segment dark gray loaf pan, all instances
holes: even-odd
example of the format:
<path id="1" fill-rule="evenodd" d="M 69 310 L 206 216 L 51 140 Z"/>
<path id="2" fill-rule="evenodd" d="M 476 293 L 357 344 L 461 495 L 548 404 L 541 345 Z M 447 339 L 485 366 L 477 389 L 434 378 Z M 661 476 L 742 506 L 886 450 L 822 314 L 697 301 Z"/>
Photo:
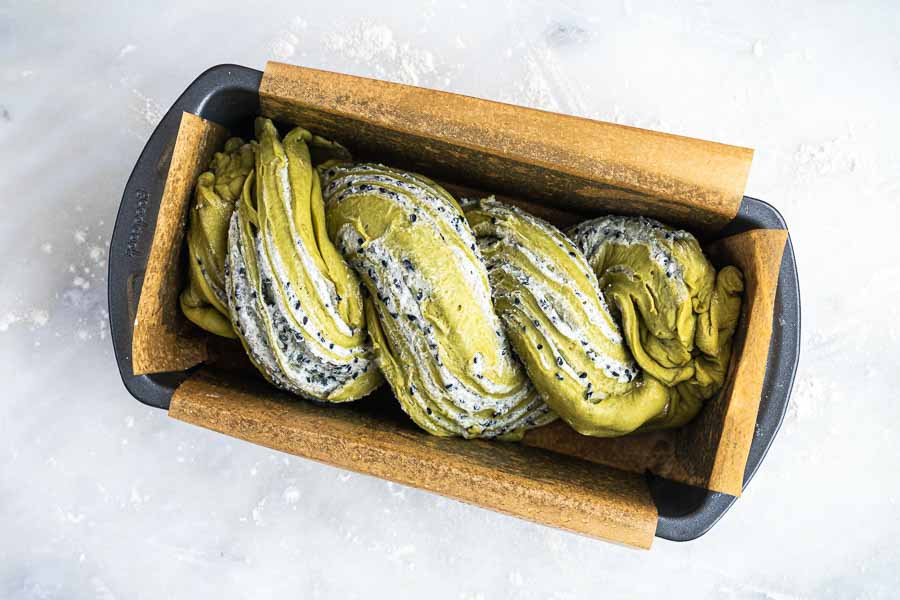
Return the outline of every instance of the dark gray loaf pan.
<path id="1" fill-rule="evenodd" d="M 238 133 L 249 134 L 249 125 L 259 112 L 258 93 L 262 72 L 237 65 L 220 65 L 207 70 L 190 85 L 167 112 L 146 144 L 125 187 L 111 241 L 108 284 L 108 294 L 111 335 L 120 374 L 127 389 L 139 402 L 166 410 L 174 390 L 188 376 L 187 371 L 134 376 L 131 358 L 133 317 L 128 298 L 138 299 L 169 164 L 167 153 L 174 143 L 183 110 L 222 124 Z M 780 427 L 787 407 L 799 357 L 800 333 L 800 302 L 798 278 L 792 245 L 789 236 L 783 257 L 775 300 L 773 330 L 763 390 L 754 437 L 744 475 L 743 486 L 747 486 L 761 464 Z M 685 485 L 647 474 L 649 486 L 659 512 L 656 537 L 686 542 L 701 536 L 719 520 L 735 501 L 735 497 Z M 752 229 L 788 229 L 785 221 L 775 208 L 760 200 L 744 196 L 738 215 L 719 235 L 725 236 Z"/>

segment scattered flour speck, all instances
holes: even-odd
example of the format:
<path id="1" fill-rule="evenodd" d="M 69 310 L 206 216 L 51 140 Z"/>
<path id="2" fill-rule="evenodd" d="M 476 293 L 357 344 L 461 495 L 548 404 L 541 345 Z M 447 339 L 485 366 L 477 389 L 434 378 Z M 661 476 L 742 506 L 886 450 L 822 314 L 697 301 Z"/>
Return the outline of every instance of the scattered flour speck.
<path id="1" fill-rule="evenodd" d="M 500 100 L 530 107 L 582 116 L 595 117 L 589 106 L 584 100 L 582 93 L 565 75 L 557 55 L 548 47 L 536 47 L 524 52 L 522 58 L 526 72 L 508 92 L 501 94 Z M 508 49 L 507 55 L 512 56 L 512 49 Z"/>
<path id="2" fill-rule="evenodd" d="M 46 254 L 52 254 L 53 250 L 53 246 L 50 242 L 46 242 L 41 245 L 41 251 L 45 253 Z"/>
<path id="3" fill-rule="evenodd" d="M 266 502 L 266 498 L 262 498 L 259 502 L 251 511 L 251 515 L 254 522 L 258 527 L 266 524 L 263 517 L 263 513 Z"/>
<path id="4" fill-rule="evenodd" d="M 274 42 L 271 49 L 271 54 L 276 58 L 283 59 L 292 57 L 295 53 L 296 50 L 294 44 L 287 39 L 279 39 Z"/>
<path id="5" fill-rule="evenodd" d="M 288 486 L 283 492 L 282 496 L 285 504 L 291 505 L 295 504 L 300 500 L 301 494 L 299 489 L 294 486 Z"/>
<path id="6" fill-rule="evenodd" d="M 0 318 L 0 332 L 7 331 L 12 324 L 16 323 L 20 320 L 14 313 L 10 312 Z"/>
<path id="7" fill-rule="evenodd" d="M 831 404 L 835 393 L 834 384 L 820 378 L 806 376 L 799 379 L 795 385 L 791 398 L 787 414 L 787 423 L 792 424 L 799 424 L 820 414 L 823 407 Z"/>
<path id="8" fill-rule="evenodd" d="M 18 313 L 10 311 L 0 317 L 0 332 L 8 331 L 12 325 L 20 323 L 25 323 L 31 326 L 32 329 L 37 328 L 44 327 L 49 321 L 50 316 L 47 310 L 39 308 L 33 308 L 23 313 Z"/>
<path id="9" fill-rule="evenodd" d="M 805 181 L 815 179 L 829 175 L 855 172 L 857 165 L 857 159 L 852 149 L 852 139 L 848 136 L 840 138 L 833 138 L 819 143 L 803 143 L 798 146 L 794 155 L 794 171 L 798 179 Z"/>
<path id="10" fill-rule="evenodd" d="M 49 314 L 46 310 L 38 309 L 33 309 L 29 315 L 29 319 L 33 325 L 38 327 L 42 327 L 46 325 L 49 320 Z"/>
<path id="11" fill-rule="evenodd" d="M 158 102 L 144 94 L 136 88 L 132 88 L 133 101 L 131 107 L 133 111 L 148 128 L 153 128 L 158 124 L 165 112 L 163 108 Z"/>
<path id="12" fill-rule="evenodd" d="M 307 24 L 305 20 L 298 16 L 293 18 L 288 29 L 281 32 L 269 45 L 269 52 L 271 56 L 277 59 L 287 59 L 293 57 L 297 52 L 297 45 L 301 42 L 302 36 L 302 32 L 307 28 Z"/>
<path id="13" fill-rule="evenodd" d="M 325 46 L 330 50 L 340 54 L 350 61 L 367 65 L 376 77 L 413 85 L 446 85 L 451 79 L 449 69 L 438 63 L 430 51 L 415 47 L 408 42 L 397 40 L 392 30 L 384 25 L 361 22 L 337 32 L 331 32 L 324 38 Z"/>
<path id="14" fill-rule="evenodd" d="M 138 47 L 129 43 L 121 48 L 118 54 L 118 58 L 122 58 L 128 54 L 134 52 Z"/>
<path id="15" fill-rule="evenodd" d="M 752 48 L 753 54 L 758 58 L 763 56 L 765 49 L 764 44 L 760 39 L 754 42 Z"/>

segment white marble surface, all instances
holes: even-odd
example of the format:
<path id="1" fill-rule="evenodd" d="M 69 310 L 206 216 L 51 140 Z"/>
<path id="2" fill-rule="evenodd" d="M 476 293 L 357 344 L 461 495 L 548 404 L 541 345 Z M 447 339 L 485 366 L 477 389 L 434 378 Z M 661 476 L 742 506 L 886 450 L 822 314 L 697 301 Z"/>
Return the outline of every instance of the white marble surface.
<path id="1" fill-rule="evenodd" d="M 715 2 L 512 2 L 469 2 L 290 2 L 70 3 L 0 3 L 0 188 L 4 195 L 0 245 L 4 258 L 0 299 L 0 598 L 394 597 L 489 598 L 661 597 L 790 598 L 896 597 L 900 584 L 898 451 L 900 342 L 898 338 L 900 139 L 900 12 L 895 2 L 859 3 L 857 9 L 812 1 L 751 3 L 743 7 Z M 757 154 L 747 192 L 777 205 L 791 226 L 801 276 L 804 318 L 801 368 L 788 418 L 768 458 L 742 499 L 710 533 L 689 545 L 658 540 L 650 553 L 627 549 L 520 521 L 406 488 L 282 455 L 179 423 L 132 400 L 118 380 L 107 331 L 105 305 L 106 247 L 123 184 L 160 115 L 195 76 L 214 63 L 233 62 L 261 68 L 268 57 L 755 147 Z"/>

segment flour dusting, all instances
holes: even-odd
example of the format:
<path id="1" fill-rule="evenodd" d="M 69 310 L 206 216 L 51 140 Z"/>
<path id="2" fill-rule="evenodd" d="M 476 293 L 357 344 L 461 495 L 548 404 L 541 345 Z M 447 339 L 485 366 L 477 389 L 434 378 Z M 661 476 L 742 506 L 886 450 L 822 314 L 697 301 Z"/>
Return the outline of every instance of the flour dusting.
<path id="1" fill-rule="evenodd" d="M 127 55 L 134 52 L 138 47 L 130 43 L 123 46 L 120 50 L 118 54 L 118 58 L 121 59 Z"/>
<path id="2" fill-rule="evenodd" d="M 283 492 L 282 497 L 285 504 L 291 505 L 295 505 L 300 500 L 301 496 L 300 490 L 296 487 L 292 485 L 287 487 Z"/>
<path id="3" fill-rule="evenodd" d="M 552 47 L 538 47 L 530 49 L 524 53 L 525 76 L 516 82 L 511 92 L 501 94 L 500 100 L 529 107 L 582 116 L 595 117 L 594 112 L 585 101 L 583 96 L 571 79 L 565 73 Z M 515 54 L 511 47 L 507 52 L 507 57 L 512 58 Z"/>
<path id="4" fill-rule="evenodd" d="M 294 57 L 297 53 L 297 47 L 301 44 L 308 25 L 303 18 L 296 16 L 291 21 L 287 28 L 280 32 L 276 38 L 271 43 L 268 50 L 270 55 L 277 60 L 286 60 Z"/>
<path id="5" fill-rule="evenodd" d="M 413 85 L 447 86 L 450 82 L 455 70 L 437 60 L 430 50 L 414 47 L 410 42 L 397 40 L 392 29 L 384 25 L 359 22 L 344 29 L 326 34 L 324 41 L 325 47 L 351 61 L 368 67 L 371 76 Z"/>
<path id="6" fill-rule="evenodd" d="M 831 381 L 809 375 L 805 375 L 798 379 L 794 386 L 786 417 L 788 424 L 795 425 L 801 425 L 815 418 L 821 414 L 824 407 L 834 402 L 836 394 L 835 384 Z"/>
<path id="7" fill-rule="evenodd" d="M 760 58 L 764 55 L 765 51 L 765 46 L 762 40 L 758 40 L 754 42 L 752 47 L 752 51 L 755 57 Z"/>
<path id="8" fill-rule="evenodd" d="M 148 130 L 155 128 L 165 113 L 163 107 L 154 99 L 146 95 L 136 88 L 131 88 L 132 97 L 131 110 Z"/>
<path id="9" fill-rule="evenodd" d="M 841 137 L 834 137 L 822 141 L 803 143 L 796 147 L 792 160 L 798 177 L 807 180 L 840 173 L 853 173 L 857 168 L 857 159 L 855 154 L 851 149 L 852 138 L 849 134 Z"/>
<path id="10" fill-rule="evenodd" d="M 5 332 L 9 330 L 11 326 L 18 324 L 24 324 L 30 327 L 32 330 L 43 327 L 49 322 L 50 316 L 49 312 L 45 309 L 41 308 L 33 308 L 22 312 L 10 311 L 0 317 L 0 332 Z"/>

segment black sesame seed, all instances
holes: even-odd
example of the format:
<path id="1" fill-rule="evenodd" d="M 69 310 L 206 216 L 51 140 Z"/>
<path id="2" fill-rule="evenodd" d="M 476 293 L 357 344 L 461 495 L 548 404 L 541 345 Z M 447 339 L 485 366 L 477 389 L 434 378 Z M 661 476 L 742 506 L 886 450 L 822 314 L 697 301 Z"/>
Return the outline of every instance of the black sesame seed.
<path id="1" fill-rule="evenodd" d="M 579 378 L 581 379 L 585 379 L 587 377 L 587 373 L 586 372 L 582 372 L 579 374 Z"/>
<path id="2" fill-rule="evenodd" d="M 308 317 L 306 316 L 304 316 L 302 321 L 303 325 L 306 325 L 308 321 Z"/>
<path id="3" fill-rule="evenodd" d="M 410 215 L 410 221 L 414 223 L 417 219 L 417 215 L 413 213 L 413 214 Z"/>
<path id="4" fill-rule="evenodd" d="M 426 413 L 429 415 L 433 414 L 432 413 L 432 409 L 428 407 L 426 407 Z"/>
<path id="5" fill-rule="evenodd" d="M 543 349 L 543 345 L 542 344 L 538 344 L 537 347 L 538 350 L 542 350 Z"/>
<path id="6" fill-rule="evenodd" d="M 556 362 L 558 366 L 562 366 L 563 364 L 563 360 L 561 357 L 557 357 L 556 360 Z"/>
<path id="7" fill-rule="evenodd" d="M 558 372 L 554 374 L 557 380 L 561 381 L 563 380 L 563 376 L 559 373 Z"/>

